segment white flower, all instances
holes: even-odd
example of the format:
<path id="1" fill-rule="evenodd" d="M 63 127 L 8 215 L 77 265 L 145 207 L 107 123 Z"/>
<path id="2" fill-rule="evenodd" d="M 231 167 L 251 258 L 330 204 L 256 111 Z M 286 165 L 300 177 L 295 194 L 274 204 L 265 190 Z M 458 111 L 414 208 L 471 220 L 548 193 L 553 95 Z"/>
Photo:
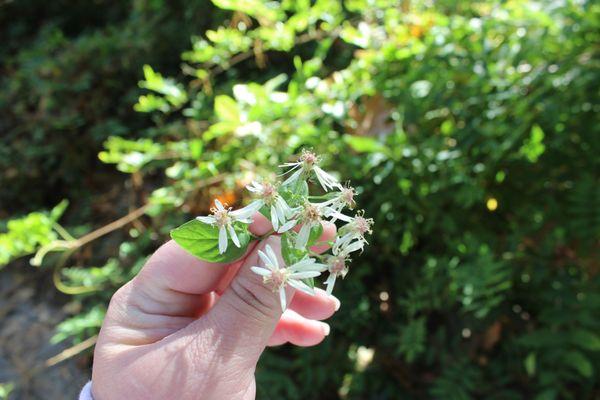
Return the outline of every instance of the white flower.
<path id="1" fill-rule="evenodd" d="M 251 204 L 239 210 L 231 211 L 231 208 L 225 208 L 221 202 L 217 199 L 215 199 L 215 203 L 216 207 L 211 208 L 212 215 L 208 216 L 203 216 L 195 217 L 198 221 L 215 226 L 219 227 L 219 237 L 218 239 L 219 253 L 222 254 L 227 250 L 228 242 L 228 235 L 236 246 L 240 249 L 241 245 L 234 227 L 234 222 L 239 222 L 248 224 L 252 222 L 252 216 L 259 209 L 256 209 L 256 205 Z"/>
<path id="2" fill-rule="evenodd" d="M 282 233 L 292 228 L 296 225 L 296 220 L 288 220 L 288 218 L 292 217 L 296 209 L 291 208 L 277 191 L 274 185 L 267 182 L 261 183 L 254 181 L 246 187 L 250 191 L 261 197 L 252 203 L 258 210 L 266 204 L 270 209 L 271 222 L 275 231 Z"/>
<path id="3" fill-rule="evenodd" d="M 306 202 L 302 207 L 301 212 L 300 210 L 299 220 L 302 225 L 297 235 L 296 240 L 296 248 L 300 249 L 304 249 L 306 246 L 310 237 L 310 233 L 312 228 L 321 224 L 322 217 L 323 213 L 323 209 L 317 204 Z"/>
<path id="4" fill-rule="evenodd" d="M 341 187 L 340 191 L 335 193 L 334 197 L 320 204 L 323 206 L 327 206 L 336 211 L 340 212 L 346 207 L 353 209 L 356 205 L 354 198 L 356 194 L 355 189 L 349 186 Z"/>
<path id="5" fill-rule="evenodd" d="M 346 254 L 340 254 L 328 257 L 327 263 L 329 274 L 329 278 L 325 281 L 326 287 L 326 292 L 331 295 L 337 278 L 340 275 L 343 279 L 348 271 L 347 263 L 350 261 Z"/>
<path id="6" fill-rule="evenodd" d="M 293 171 L 294 171 L 283 183 L 283 185 L 290 185 L 294 183 L 302 176 L 308 176 L 313 170 L 322 188 L 326 191 L 336 188 L 341 188 L 341 186 L 334 177 L 318 166 L 319 159 L 316 154 L 306 150 L 303 150 L 301 156 L 297 162 L 281 164 L 280 167 L 291 167 L 284 175 Z"/>
<path id="7" fill-rule="evenodd" d="M 363 250 L 365 244 L 368 244 L 364 236 L 372 233 L 373 219 L 364 217 L 364 212 L 360 211 L 355 217 L 349 217 L 337 212 L 332 212 L 329 214 L 344 221 L 348 222 L 345 226 L 341 228 L 339 232 L 341 235 L 336 238 L 332 249 L 335 254 L 348 254 L 355 251 Z"/>
<path id="8" fill-rule="evenodd" d="M 270 246 L 266 244 L 264 253 L 259 250 L 258 253 L 264 267 L 252 266 L 251 270 L 255 273 L 263 277 L 264 284 L 271 288 L 272 292 L 279 292 L 280 302 L 282 311 L 285 311 L 287 304 L 285 289 L 286 285 L 289 285 L 308 294 L 314 295 L 314 290 L 302 281 L 302 279 L 311 278 L 319 276 L 327 267 L 322 264 L 316 263 L 314 258 L 306 258 L 288 267 L 280 267 L 277 257 Z"/>

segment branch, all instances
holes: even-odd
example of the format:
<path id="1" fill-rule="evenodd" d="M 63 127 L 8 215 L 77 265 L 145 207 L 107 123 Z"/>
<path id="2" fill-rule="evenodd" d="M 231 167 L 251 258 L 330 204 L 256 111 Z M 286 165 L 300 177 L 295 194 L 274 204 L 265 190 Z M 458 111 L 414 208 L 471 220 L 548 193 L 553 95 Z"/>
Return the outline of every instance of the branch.
<path id="1" fill-rule="evenodd" d="M 92 347 L 95 345 L 99 335 L 94 335 L 84 341 L 64 350 L 60 353 L 46 360 L 45 365 L 46 368 L 51 367 L 70 358 L 71 358 Z"/>

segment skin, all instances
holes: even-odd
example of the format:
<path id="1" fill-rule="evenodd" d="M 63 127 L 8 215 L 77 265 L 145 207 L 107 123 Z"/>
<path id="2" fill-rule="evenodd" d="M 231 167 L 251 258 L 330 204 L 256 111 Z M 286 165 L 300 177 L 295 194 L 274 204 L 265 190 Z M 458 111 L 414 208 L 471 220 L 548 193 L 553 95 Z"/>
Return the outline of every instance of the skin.
<path id="1" fill-rule="evenodd" d="M 95 400 L 125 399 L 205 399 L 256 399 L 255 368 L 260 356 L 267 346 L 281 345 L 288 342 L 298 346 L 313 346 L 321 342 L 329 332 L 329 325 L 320 321 L 331 317 L 339 307 L 339 301 L 320 289 L 314 297 L 287 287 L 288 309 L 282 314 L 277 294 L 265 287 L 260 277 L 249 270 L 251 266 L 260 265 L 257 252 L 268 243 L 280 257 L 280 238 L 274 234 L 262 243 L 252 242 L 243 259 L 228 265 L 206 263 L 188 254 L 173 241 L 167 242 L 154 253 L 137 276 L 118 290 L 112 298 L 95 349 L 92 382 L 92 392 Z M 258 213 L 249 229 L 257 236 L 266 234 L 271 228 L 270 222 Z M 335 225 L 324 224 L 323 243 L 335 237 Z M 321 246 L 312 249 L 321 252 L 328 248 Z"/>

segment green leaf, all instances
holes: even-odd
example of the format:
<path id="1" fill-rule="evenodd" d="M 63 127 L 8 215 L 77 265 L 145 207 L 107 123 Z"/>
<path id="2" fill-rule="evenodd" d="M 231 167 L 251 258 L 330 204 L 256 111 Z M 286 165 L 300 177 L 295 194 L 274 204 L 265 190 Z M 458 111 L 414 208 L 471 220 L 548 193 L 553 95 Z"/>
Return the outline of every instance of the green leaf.
<path id="1" fill-rule="evenodd" d="M 215 97 L 215 112 L 221 121 L 232 122 L 240 122 L 240 116 L 238 106 L 234 99 L 226 95 L 220 95 Z"/>
<path id="2" fill-rule="evenodd" d="M 260 208 L 259 212 L 266 218 L 270 221 L 271 219 L 270 209 L 269 206 L 265 205 L 264 205 Z"/>
<path id="3" fill-rule="evenodd" d="M 298 180 L 292 185 L 285 185 L 280 188 L 279 193 L 284 199 L 290 207 L 297 207 L 303 205 L 307 199 L 309 195 L 308 183 L 304 180 Z"/>
<path id="4" fill-rule="evenodd" d="M 579 372 L 583 377 L 588 378 L 592 377 L 593 373 L 593 367 L 591 363 L 582 353 L 576 351 L 572 351 L 564 354 L 563 360 L 566 364 L 570 366 Z"/>
<path id="5" fill-rule="evenodd" d="M 524 361 L 524 365 L 528 375 L 531 376 L 535 375 L 536 367 L 536 354 L 534 353 L 530 353 L 526 358 Z"/>
<path id="6" fill-rule="evenodd" d="M 279 5 L 275 2 L 266 2 L 259 0 L 212 0 L 213 4 L 222 9 L 236 11 L 244 13 L 256 18 L 264 25 L 270 25 L 276 21 L 279 14 L 278 9 Z"/>
<path id="7" fill-rule="evenodd" d="M 352 149 L 360 153 L 379 153 L 388 154 L 388 149 L 381 143 L 375 139 L 370 137 L 345 135 L 344 140 Z"/>
<path id="8" fill-rule="evenodd" d="M 54 207 L 50 212 L 50 218 L 54 221 L 58 221 L 63 214 L 70 202 L 66 199 L 64 199 Z"/>
<path id="9" fill-rule="evenodd" d="M 323 228 L 322 223 L 311 228 L 311 229 L 309 237 L 307 244 L 308 249 L 309 248 L 314 245 L 321 236 L 322 236 L 323 232 Z"/>
<path id="10" fill-rule="evenodd" d="M 235 223 L 234 228 L 238 236 L 241 246 L 238 248 L 228 237 L 228 245 L 225 253 L 219 254 L 218 244 L 219 228 L 196 220 L 192 220 L 171 231 L 171 238 L 185 250 L 191 254 L 202 260 L 214 263 L 224 263 L 231 262 L 238 259 L 245 253 L 251 238 L 246 224 L 240 223 Z"/>
<path id="11" fill-rule="evenodd" d="M 295 245 L 296 232 L 289 231 L 282 234 L 281 238 L 281 242 L 282 256 L 287 266 L 289 266 L 303 259 L 307 254 L 306 250 L 296 248 Z"/>
<path id="12" fill-rule="evenodd" d="M 580 329 L 570 332 L 570 338 L 572 343 L 580 348 L 592 351 L 596 351 L 600 350 L 600 338 L 598 335 L 591 331 Z"/>
<path id="13" fill-rule="evenodd" d="M 302 281 L 310 287 L 313 288 L 315 287 L 314 278 L 306 278 L 302 280 Z"/>
<path id="14" fill-rule="evenodd" d="M 529 161 L 533 163 L 537 162 L 538 158 L 543 154 L 545 150 L 545 146 L 543 142 L 545 136 L 542 128 L 538 125 L 534 125 L 531 130 L 529 138 L 525 140 L 522 146 L 519 151 L 521 155 L 525 156 Z"/>
<path id="15" fill-rule="evenodd" d="M 176 107 L 182 106 L 188 99 L 187 94 L 182 86 L 176 83 L 173 79 L 165 78 L 159 73 L 154 71 L 150 65 L 144 65 L 143 68 L 144 76 L 145 80 L 139 82 L 140 87 L 162 94 L 170 104 Z M 152 96 L 140 101 L 138 108 L 142 108 L 138 111 L 150 111 L 144 109 L 150 105 L 149 103 L 159 101 L 159 98 Z M 168 105 L 163 103 L 160 105 L 168 108 Z M 143 104 L 145 101 L 147 104 Z"/>
<path id="16" fill-rule="evenodd" d="M 288 231 L 281 235 L 281 246 L 282 256 L 287 266 L 289 266 L 299 261 L 308 256 L 308 252 L 303 249 L 297 249 L 294 244 L 297 233 L 292 231 Z M 307 278 L 302 280 L 305 283 L 313 289 L 315 285 L 314 278 Z M 322 232 L 322 226 L 321 229 Z"/>

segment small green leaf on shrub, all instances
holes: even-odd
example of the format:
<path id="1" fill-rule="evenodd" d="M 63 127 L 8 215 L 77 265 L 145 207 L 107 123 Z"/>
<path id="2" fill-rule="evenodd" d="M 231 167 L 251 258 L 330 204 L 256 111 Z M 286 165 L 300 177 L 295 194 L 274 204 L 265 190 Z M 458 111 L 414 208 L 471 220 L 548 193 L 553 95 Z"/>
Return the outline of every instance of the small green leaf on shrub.
<path id="1" fill-rule="evenodd" d="M 570 366 L 580 373 L 584 378 L 590 378 L 593 374 L 593 367 L 589 359 L 585 357 L 582 353 L 576 351 L 572 351 L 565 354 L 563 360 L 566 364 Z"/>
<path id="2" fill-rule="evenodd" d="M 545 136 L 542 128 L 538 125 L 534 125 L 531 130 L 530 137 L 525 140 L 522 146 L 519 151 L 526 158 L 533 163 L 537 162 L 538 158 L 543 154 L 545 150 L 545 146 L 543 142 Z"/>
<path id="3" fill-rule="evenodd" d="M 226 95 L 220 95 L 215 97 L 215 112 L 221 121 L 232 122 L 240 122 L 240 116 L 238 106 L 234 99 Z"/>
<path id="4" fill-rule="evenodd" d="M 371 137 L 357 136 L 346 135 L 343 140 L 354 150 L 361 153 L 382 153 L 387 154 L 388 150 L 382 143 Z"/>
<path id="5" fill-rule="evenodd" d="M 526 358 L 524 362 L 524 364 L 526 371 L 529 376 L 533 376 L 535 374 L 536 368 L 536 354 L 532 352 Z"/>
<path id="6" fill-rule="evenodd" d="M 571 342 L 575 345 L 583 349 L 592 351 L 596 351 L 600 350 L 600 337 L 595 333 L 591 331 L 582 329 L 575 329 L 570 334 Z"/>

